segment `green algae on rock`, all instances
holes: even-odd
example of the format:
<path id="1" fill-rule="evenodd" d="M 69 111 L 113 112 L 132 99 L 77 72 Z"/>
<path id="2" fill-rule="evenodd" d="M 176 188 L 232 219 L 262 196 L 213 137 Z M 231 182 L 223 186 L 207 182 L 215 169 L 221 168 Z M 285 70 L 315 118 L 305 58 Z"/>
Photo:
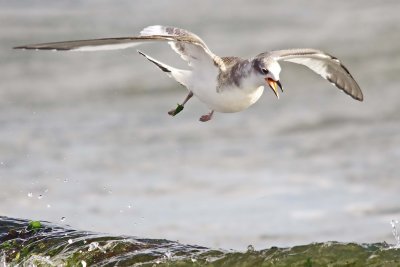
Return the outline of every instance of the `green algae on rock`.
<path id="1" fill-rule="evenodd" d="M 274 247 L 258 251 L 251 249 L 244 252 L 228 250 L 214 249 L 198 246 L 181 244 L 177 242 L 160 239 L 148 239 L 124 236 L 111 236 L 91 232 L 79 231 L 45 222 L 41 222 L 39 227 L 33 227 L 29 221 L 4 217 L 0 217 L 0 264 L 28 266 L 34 265 L 39 266 L 164 266 L 303 266 L 307 267 L 318 266 L 400 266 L 400 250 L 393 248 L 386 243 L 366 244 L 328 242 L 324 243 L 316 243 L 288 248 L 280 248 Z"/>
<path id="2" fill-rule="evenodd" d="M 27 229 L 32 230 L 36 230 L 40 229 L 42 225 L 41 225 L 40 221 L 30 221 L 27 227 Z"/>

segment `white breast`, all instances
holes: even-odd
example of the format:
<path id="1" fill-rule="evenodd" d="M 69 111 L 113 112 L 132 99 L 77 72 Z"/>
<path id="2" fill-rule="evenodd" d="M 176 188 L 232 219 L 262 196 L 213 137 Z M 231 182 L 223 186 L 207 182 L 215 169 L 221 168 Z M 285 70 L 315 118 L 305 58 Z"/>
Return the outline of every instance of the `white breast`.
<path id="1" fill-rule="evenodd" d="M 255 103 L 261 96 L 264 90 L 264 86 L 260 86 L 256 77 L 252 75 L 242 80 L 241 86 L 240 88 L 233 84 L 226 86 L 217 89 L 217 82 L 218 70 L 207 69 L 205 72 L 197 72 L 196 75 L 192 75 L 190 90 L 204 103 L 212 110 L 226 113 L 242 111 Z"/>
<path id="2" fill-rule="evenodd" d="M 220 112 L 227 113 L 238 112 L 248 108 L 258 100 L 262 94 L 265 86 L 261 86 L 257 88 L 253 88 L 246 90 L 236 87 L 224 88 L 224 90 L 218 93 L 216 87 L 212 88 L 197 88 L 197 90 L 194 90 L 194 94 L 211 109 Z"/>
<path id="3" fill-rule="evenodd" d="M 254 75 L 251 75 L 245 79 L 243 79 L 240 88 L 233 84 L 217 89 L 217 78 L 219 73 L 217 68 L 205 68 L 192 73 L 188 86 L 193 93 L 212 110 L 219 112 L 227 113 L 238 112 L 248 108 L 258 100 L 264 91 L 264 86 L 260 86 L 257 79 Z"/>

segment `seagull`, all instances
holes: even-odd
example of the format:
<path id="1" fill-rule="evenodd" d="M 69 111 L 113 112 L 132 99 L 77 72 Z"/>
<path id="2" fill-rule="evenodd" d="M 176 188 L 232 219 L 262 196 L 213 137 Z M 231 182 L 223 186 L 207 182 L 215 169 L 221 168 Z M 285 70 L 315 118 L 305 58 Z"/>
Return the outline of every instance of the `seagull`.
<path id="1" fill-rule="evenodd" d="M 304 65 L 356 100 L 363 101 L 363 95 L 361 89 L 348 70 L 337 58 L 319 50 L 307 48 L 289 49 L 264 52 L 248 59 L 237 57 L 220 57 L 214 54 L 200 37 L 184 29 L 168 26 L 155 25 L 144 28 L 138 36 L 69 41 L 37 44 L 14 47 L 14 49 L 24 49 L 66 51 L 91 51 L 124 49 L 150 42 L 167 42 L 175 52 L 179 54 L 182 59 L 188 63 L 188 69 L 179 69 L 161 62 L 138 50 L 138 53 L 154 64 L 165 73 L 187 89 L 188 93 L 184 100 L 167 113 L 173 117 L 181 112 L 188 101 L 194 96 L 209 107 L 209 112 L 199 118 L 201 122 L 209 121 L 213 116 L 214 112 L 229 113 L 238 112 L 246 109 L 259 100 L 267 84 L 279 100 L 278 88 L 283 92 L 279 76 L 281 69 L 279 62 L 283 61 Z"/>

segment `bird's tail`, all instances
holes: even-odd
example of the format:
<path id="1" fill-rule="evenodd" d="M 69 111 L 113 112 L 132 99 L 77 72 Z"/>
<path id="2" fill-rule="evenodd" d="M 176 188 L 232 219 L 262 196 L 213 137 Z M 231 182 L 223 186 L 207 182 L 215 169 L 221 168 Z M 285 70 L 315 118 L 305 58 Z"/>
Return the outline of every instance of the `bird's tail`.
<path id="1" fill-rule="evenodd" d="M 149 56 L 138 50 L 137 51 L 138 53 L 143 56 L 148 60 L 153 63 L 170 77 L 175 79 L 177 82 L 186 87 L 188 87 L 188 79 L 190 75 L 190 71 L 186 70 L 177 69 L 159 61 Z"/>

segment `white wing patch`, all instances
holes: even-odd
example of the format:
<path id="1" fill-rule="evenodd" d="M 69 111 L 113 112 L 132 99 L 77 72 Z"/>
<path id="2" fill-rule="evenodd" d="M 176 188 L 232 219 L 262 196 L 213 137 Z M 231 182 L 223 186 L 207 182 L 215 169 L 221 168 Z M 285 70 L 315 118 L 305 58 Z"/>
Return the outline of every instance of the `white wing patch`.
<path id="1" fill-rule="evenodd" d="M 329 77 L 329 75 L 327 71 L 327 66 L 323 61 L 319 60 L 314 60 L 311 58 L 293 58 L 289 59 L 285 59 L 284 61 L 286 61 L 303 65 L 307 66 L 309 68 L 324 78 Z"/>
<path id="2" fill-rule="evenodd" d="M 169 35 L 165 30 L 165 26 L 158 25 L 154 25 L 145 28 L 140 32 L 140 36 L 144 36 L 161 35 Z"/>
<path id="3" fill-rule="evenodd" d="M 140 37 L 148 37 L 157 36 L 170 37 L 175 39 L 168 42 L 168 43 L 175 52 L 193 68 L 209 68 L 211 64 L 211 66 L 219 66 L 223 70 L 226 68 L 221 58 L 213 54 L 201 38 L 195 34 L 183 29 L 178 28 L 169 26 L 155 25 L 144 28 L 140 33 Z"/>

